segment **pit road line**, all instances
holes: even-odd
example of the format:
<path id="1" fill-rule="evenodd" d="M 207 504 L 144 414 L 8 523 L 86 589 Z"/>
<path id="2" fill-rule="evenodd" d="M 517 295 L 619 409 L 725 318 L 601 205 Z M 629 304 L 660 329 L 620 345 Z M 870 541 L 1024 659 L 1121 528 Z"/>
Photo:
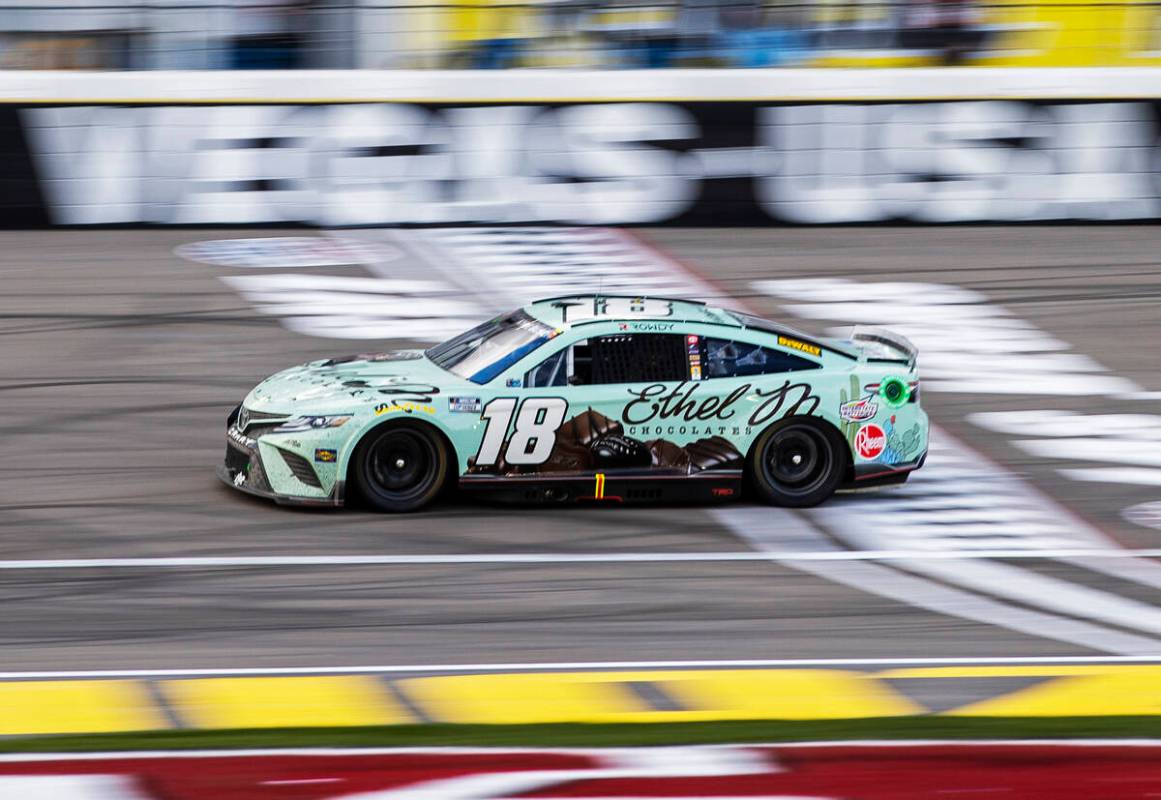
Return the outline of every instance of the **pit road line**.
<path id="1" fill-rule="evenodd" d="M 1009 657 L 975 657 L 953 658 L 927 657 L 802 659 L 758 659 L 512 663 L 440 664 L 307 667 L 88 670 L 70 671 L 22 671 L 0 672 L 0 680 L 198 677 L 427 673 L 525 672 L 690 669 L 852 667 L 1051 665 L 1161 664 L 1161 648 L 1158 653 L 1143 655 L 1046 656 Z"/>
<path id="2" fill-rule="evenodd" d="M 1055 559 L 1090 559 L 1161 558 L 1161 549 L 1118 550 L 1089 548 L 1071 548 L 1052 550 L 1005 549 L 948 551 L 908 550 L 848 551 L 842 550 L 810 552 L 776 551 L 581 553 L 435 554 L 199 557 L 150 557 L 0 560 L 0 570 L 122 569 L 177 568 L 414 565 L 639 563 L 758 562 L 776 561 L 793 562 L 827 561 L 831 562 L 1006 559 L 1040 560 Z"/>

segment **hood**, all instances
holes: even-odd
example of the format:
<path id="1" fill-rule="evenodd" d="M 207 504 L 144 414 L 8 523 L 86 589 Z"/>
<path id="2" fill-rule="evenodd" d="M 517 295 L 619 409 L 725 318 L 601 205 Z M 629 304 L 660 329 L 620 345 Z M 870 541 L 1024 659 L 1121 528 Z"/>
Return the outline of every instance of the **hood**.
<path id="1" fill-rule="evenodd" d="M 246 397 L 244 404 L 249 410 L 273 413 L 346 413 L 355 411 L 365 405 L 372 405 L 395 399 L 425 402 L 449 388 L 474 385 L 438 367 L 425 356 L 422 350 L 403 350 L 386 353 L 364 354 L 314 361 L 279 372 L 258 384 Z"/>

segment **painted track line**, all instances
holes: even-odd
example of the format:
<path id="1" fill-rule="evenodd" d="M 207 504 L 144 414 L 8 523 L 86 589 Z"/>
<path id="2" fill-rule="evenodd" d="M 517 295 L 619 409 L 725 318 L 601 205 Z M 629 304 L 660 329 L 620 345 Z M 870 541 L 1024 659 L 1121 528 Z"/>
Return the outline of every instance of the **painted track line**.
<path id="1" fill-rule="evenodd" d="M 92 752 L 74 751 L 12 753 L 0 754 L 2 763 L 150 760 L 203 759 L 245 759 L 276 756 L 307 757 L 364 756 L 407 754 L 454 755 L 490 753 L 574 754 L 606 756 L 622 753 L 638 754 L 644 750 L 727 750 L 757 747 L 816 749 L 855 747 L 889 749 L 936 747 L 942 749 L 962 749 L 996 745 L 1008 749 L 1026 746 L 1067 748 L 1154 747 L 1161 745 L 1161 738 L 1074 738 L 1052 739 L 896 739 L 892 740 L 854 739 L 841 740 L 668 745 L 657 747 L 631 747 L 432 746 L 368 747 L 306 747 L 194 750 L 160 750 Z"/>
<path id="2" fill-rule="evenodd" d="M 775 561 L 796 562 L 826 561 L 830 562 L 1007 559 L 1100 559 L 1161 558 L 1161 549 L 1138 549 L 1062 548 L 1058 549 L 992 549 L 943 551 L 921 550 L 840 550 L 811 552 L 793 551 L 647 552 L 546 553 L 370 554 L 360 555 L 178 557 L 32 559 L 0 560 L 0 570 L 139 569 L 166 568 L 289 567 L 318 566 L 499 564 L 561 564 L 763 562 Z"/>
<path id="3" fill-rule="evenodd" d="M 971 666 L 1161 664 L 1161 652 L 1147 655 L 1043 656 L 1003 657 L 903 657 L 881 658 L 685 660 L 578 662 L 439 664 L 295 667 L 190 668 L 19 671 L 0 672 L 0 680 L 202 677 L 422 673 L 544 672 L 565 671 L 781 668 L 938 666 Z"/>

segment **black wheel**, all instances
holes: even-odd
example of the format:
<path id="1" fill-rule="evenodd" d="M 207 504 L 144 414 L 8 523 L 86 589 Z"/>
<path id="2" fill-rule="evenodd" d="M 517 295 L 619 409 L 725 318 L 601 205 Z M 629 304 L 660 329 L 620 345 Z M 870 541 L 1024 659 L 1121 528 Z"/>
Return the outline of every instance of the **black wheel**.
<path id="1" fill-rule="evenodd" d="M 416 424 L 395 424 L 373 430 L 359 446 L 352 463 L 353 478 L 363 498 L 377 510 L 396 513 L 416 510 L 428 504 L 439 492 L 447 478 L 449 458 L 444 442 L 436 432 Z"/>
<path id="2" fill-rule="evenodd" d="M 842 481 L 846 466 L 845 448 L 840 436 L 822 423 L 804 417 L 784 420 L 763 432 L 752 449 L 749 464 L 751 481 L 759 496 L 772 504 L 789 507 L 810 507 L 820 503 L 832 495 Z"/>

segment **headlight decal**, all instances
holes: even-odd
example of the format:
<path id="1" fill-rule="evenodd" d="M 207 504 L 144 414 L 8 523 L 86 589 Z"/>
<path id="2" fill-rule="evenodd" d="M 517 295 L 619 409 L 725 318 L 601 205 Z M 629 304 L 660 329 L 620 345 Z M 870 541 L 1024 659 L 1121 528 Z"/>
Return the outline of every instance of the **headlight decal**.
<path id="1" fill-rule="evenodd" d="M 291 418 L 274 430 L 275 433 L 300 433 L 323 429 L 340 427 L 351 419 L 351 415 L 329 415 L 325 416 L 299 416 Z"/>

